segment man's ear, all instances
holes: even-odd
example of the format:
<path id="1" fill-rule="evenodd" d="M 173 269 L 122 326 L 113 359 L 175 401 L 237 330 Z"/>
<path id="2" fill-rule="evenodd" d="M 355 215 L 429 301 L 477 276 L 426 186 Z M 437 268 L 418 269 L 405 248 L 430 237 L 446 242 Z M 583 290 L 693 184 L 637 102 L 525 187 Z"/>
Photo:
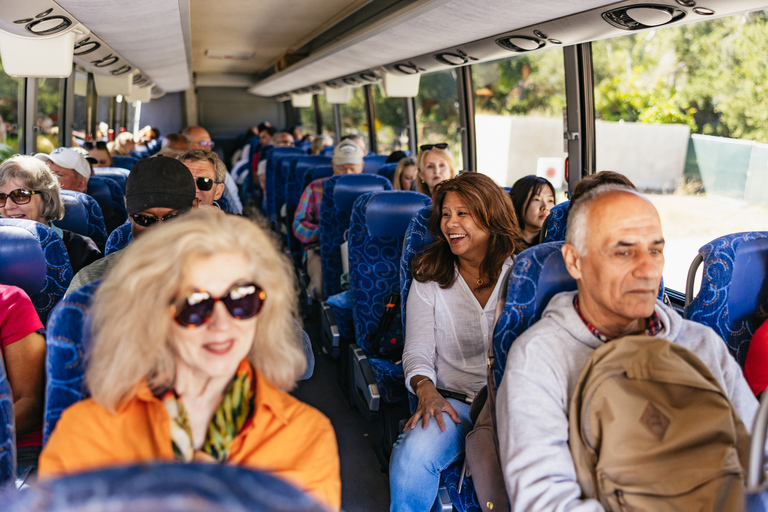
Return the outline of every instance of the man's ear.
<path id="1" fill-rule="evenodd" d="M 217 191 L 214 197 L 214 200 L 217 200 L 221 198 L 225 189 L 225 184 L 221 183 L 223 184 L 217 184 L 216 187 L 217 187 Z"/>
<path id="2" fill-rule="evenodd" d="M 566 243 L 562 246 L 561 250 L 564 260 L 566 268 L 570 275 L 576 280 L 581 280 L 581 260 L 575 247 L 572 244 Z"/>
<path id="3" fill-rule="evenodd" d="M 88 179 L 83 176 L 78 174 L 78 190 L 76 191 L 80 192 L 85 193 L 87 189 L 87 183 Z"/>

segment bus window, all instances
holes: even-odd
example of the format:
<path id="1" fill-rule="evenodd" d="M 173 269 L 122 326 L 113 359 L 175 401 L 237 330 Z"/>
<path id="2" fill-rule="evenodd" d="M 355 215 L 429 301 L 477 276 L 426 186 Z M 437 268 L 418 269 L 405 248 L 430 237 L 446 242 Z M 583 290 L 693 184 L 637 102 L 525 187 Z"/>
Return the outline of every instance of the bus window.
<path id="1" fill-rule="evenodd" d="M 669 288 L 683 292 L 689 266 L 701 246 L 718 236 L 741 231 L 768 230 L 768 130 L 762 89 L 768 78 L 763 56 L 768 49 L 768 29 L 765 10 L 751 13 L 660 29 L 592 43 L 595 93 L 596 133 L 596 170 L 611 170 L 623 173 L 655 204 L 661 216 L 666 242 L 665 284 Z"/>
<path id="2" fill-rule="evenodd" d="M 11 77 L 4 72 L 0 62 L 0 143 L 8 146 L 0 146 L 0 159 L 4 159 L 12 155 L 18 151 L 20 132 L 21 128 L 19 120 L 18 101 L 19 95 L 20 79 Z"/>
<path id="3" fill-rule="evenodd" d="M 457 170 L 461 170 L 463 166 L 458 97 L 456 70 L 446 70 L 427 74 L 420 76 L 419 93 L 416 99 L 417 137 L 418 145 L 446 142 L 454 158 Z"/>
<path id="4" fill-rule="evenodd" d="M 512 186 L 516 180 L 526 175 L 537 175 L 547 178 L 559 192 L 567 188 L 564 172 L 566 154 L 563 141 L 563 112 L 566 102 L 563 53 L 561 49 L 552 49 L 516 57 L 480 64 L 472 66 L 475 95 L 475 115 L 478 164 L 478 170 L 490 176 L 502 186 Z M 565 198 L 558 194 L 558 203 Z"/>
<path id="5" fill-rule="evenodd" d="M 334 117 L 333 110 L 333 105 L 326 101 L 325 94 L 318 94 L 317 98 L 321 114 L 323 126 L 322 127 L 322 134 L 327 136 L 334 137 L 335 135 Z"/>
<path id="6" fill-rule="evenodd" d="M 38 112 L 36 121 L 37 137 L 37 152 L 50 153 L 59 146 L 59 134 L 62 109 L 64 98 L 63 92 L 65 79 L 57 78 L 38 78 Z"/>
<path id="7" fill-rule="evenodd" d="M 300 113 L 301 123 L 303 128 L 303 132 L 306 134 L 311 132 L 317 134 L 318 132 L 314 108 L 314 105 L 309 107 L 299 109 Z"/>
<path id="8" fill-rule="evenodd" d="M 389 154 L 397 150 L 408 150 L 407 116 L 405 100 L 401 98 L 389 98 L 384 95 L 383 87 L 381 83 L 372 86 L 375 109 L 376 123 L 376 134 L 379 154 Z"/>
<path id="9" fill-rule="evenodd" d="M 341 135 L 355 134 L 363 136 L 367 141 L 368 131 L 366 116 L 365 90 L 361 87 L 357 87 L 352 90 L 351 98 L 348 103 L 340 105 L 341 131 Z"/>
<path id="10" fill-rule="evenodd" d="M 73 130 L 72 134 L 74 139 L 83 142 L 86 140 L 86 114 L 87 110 L 86 103 L 88 77 L 85 71 L 76 70 L 75 75 L 74 95 L 73 118 Z M 74 145 L 75 141 L 71 143 Z"/>

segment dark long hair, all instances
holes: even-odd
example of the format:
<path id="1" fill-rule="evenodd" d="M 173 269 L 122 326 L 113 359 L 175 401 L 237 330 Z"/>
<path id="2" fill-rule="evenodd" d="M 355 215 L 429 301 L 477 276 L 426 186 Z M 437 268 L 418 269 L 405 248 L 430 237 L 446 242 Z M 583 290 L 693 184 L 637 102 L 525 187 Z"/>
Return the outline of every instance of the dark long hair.
<path id="1" fill-rule="evenodd" d="M 544 186 L 549 186 L 554 198 L 556 194 L 554 187 L 549 181 L 544 178 L 532 175 L 528 175 L 517 180 L 513 185 L 509 194 L 513 204 L 517 218 L 518 225 L 521 231 L 525 229 L 525 213 L 529 205 L 532 198 L 539 193 Z"/>
<path id="2" fill-rule="evenodd" d="M 526 247 L 517 223 L 515 213 L 511 200 L 497 184 L 488 176 L 475 172 L 467 172 L 438 184 L 435 189 L 429 228 L 436 241 L 424 251 L 415 256 L 412 267 L 413 279 L 420 282 L 435 281 L 444 289 L 452 286 L 456 278 L 454 266 L 457 260 L 441 230 L 442 208 L 445 197 L 450 191 L 458 194 L 469 209 L 474 222 L 488 230 L 490 235 L 487 252 L 480 266 L 480 275 L 490 277 L 479 289 L 495 285 L 504 262 L 508 257 L 518 253 Z"/>

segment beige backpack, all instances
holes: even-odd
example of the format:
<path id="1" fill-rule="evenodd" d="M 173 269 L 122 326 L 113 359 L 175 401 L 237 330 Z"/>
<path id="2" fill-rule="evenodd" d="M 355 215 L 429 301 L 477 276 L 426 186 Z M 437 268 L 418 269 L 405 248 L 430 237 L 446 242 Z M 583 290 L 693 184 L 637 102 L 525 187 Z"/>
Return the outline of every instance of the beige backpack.
<path id="1" fill-rule="evenodd" d="M 743 509 L 743 492 L 750 440 L 748 432 L 720 385 L 696 355 L 680 345 L 649 336 L 629 336 L 612 341 L 597 349 L 582 370 L 572 397 L 569 417 L 570 431 L 569 441 L 578 480 L 585 498 L 598 499 L 608 511 L 654 512 L 689 511 L 731 511 Z"/>

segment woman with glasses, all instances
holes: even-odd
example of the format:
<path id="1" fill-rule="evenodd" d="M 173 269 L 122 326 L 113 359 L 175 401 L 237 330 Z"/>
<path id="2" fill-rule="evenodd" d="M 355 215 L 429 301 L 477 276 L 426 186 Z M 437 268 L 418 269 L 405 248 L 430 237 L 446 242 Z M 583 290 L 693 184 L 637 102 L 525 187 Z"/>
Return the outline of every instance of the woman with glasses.
<path id="1" fill-rule="evenodd" d="M 328 419 L 316 410 L 288 395 L 307 364 L 296 322 L 297 302 L 290 263 L 275 246 L 271 237 L 250 220 L 209 210 L 196 210 L 146 232 L 125 249 L 126 253 L 99 286 L 94 301 L 90 357 L 85 379 L 91 396 L 64 411 L 41 455 L 40 477 L 78 472 L 104 466 L 150 461 L 209 462 L 248 466 L 272 473 L 303 489 L 334 510 L 339 510 L 341 497 L 338 451 L 334 431 Z"/>
<path id="2" fill-rule="evenodd" d="M 98 141 L 96 142 L 86 142 L 84 146 L 88 153 L 88 155 L 97 161 L 91 165 L 94 168 L 101 168 L 112 167 L 112 158 L 106 142 L 102 141 Z"/>
<path id="3" fill-rule="evenodd" d="M 455 164 L 453 158 L 447 150 L 448 143 L 440 143 L 438 144 L 428 144 L 420 146 L 420 151 L 417 156 L 416 162 L 418 171 L 416 186 L 416 191 L 432 196 L 435 186 L 442 181 L 456 177 Z"/>
<path id="4" fill-rule="evenodd" d="M 60 192 L 59 182 L 44 162 L 32 156 L 15 156 L 0 163 L 0 217 L 15 219 L 25 219 L 48 225 L 60 236 L 66 248 L 73 271 L 77 273 L 81 268 L 94 262 L 102 257 L 102 253 L 90 238 L 57 227 L 51 223 L 64 217 L 65 211 Z"/>
<path id="5" fill-rule="evenodd" d="M 463 455 L 465 435 L 472 429 L 468 406 L 486 382 L 487 354 L 492 335 L 495 307 L 500 298 L 501 278 L 512 263 L 512 257 L 523 249 L 523 242 L 509 197 L 490 177 L 478 173 L 466 173 L 437 184 L 428 228 L 437 241 L 413 258 L 412 269 L 413 282 L 407 297 L 403 369 L 407 389 L 419 399 L 416 409 L 393 448 L 389 472 L 392 511 L 428 511 L 435 500 L 441 472 Z"/>

